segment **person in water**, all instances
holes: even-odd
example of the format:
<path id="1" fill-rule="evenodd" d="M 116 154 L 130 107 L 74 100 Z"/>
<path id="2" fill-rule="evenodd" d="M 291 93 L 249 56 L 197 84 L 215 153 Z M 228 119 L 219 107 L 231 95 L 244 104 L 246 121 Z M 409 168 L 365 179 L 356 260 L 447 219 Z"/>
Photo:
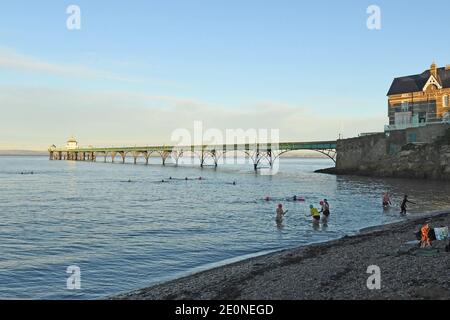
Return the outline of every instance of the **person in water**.
<path id="1" fill-rule="evenodd" d="M 277 222 L 281 222 L 283 219 L 283 218 L 288 211 L 286 210 L 285 212 L 283 209 L 283 205 L 281 204 L 279 204 L 277 209 L 276 212 L 276 220 Z"/>
<path id="2" fill-rule="evenodd" d="M 401 204 L 401 214 L 406 215 L 407 213 L 407 203 L 415 204 L 417 204 L 413 202 L 408 200 L 408 195 L 405 195 L 403 200 Z"/>
<path id="3" fill-rule="evenodd" d="M 382 204 L 383 202 L 383 207 L 386 208 L 390 206 L 392 204 L 388 192 L 385 192 L 383 195 L 383 199 Z"/>
<path id="4" fill-rule="evenodd" d="M 323 202 L 325 206 L 325 211 L 324 209 L 323 213 L 327 218 L 327 220 L 330 215 L 330 204 L 329 204 L 327 199 L 323 199 Z"/>
<path id="5" fill-rule="evenodd" d="M 324 223 L 327 223 L 330 215 L 329 204 L 327 200 L 325 199 L 322 201 L 320 201 L 321 209 L 320 213 L 324 214 L 323 215 L 322 220 Z"/>
<path id="6" fill-rule="evenodd" d="M 320 221 L 320 214 L 319 210 L 312 205 L 310 205 L 310 213 L 312 217 L 313 221 L 314 224 L 318 224 Z"/>
<path id="7" fill-rule="evenodd" d="M 288 198 L 287 201 L 299 202 L 303 202 L 306 200 L 302 197 L 300 197 L 296 195 L 295 194 L 292 198 Z"/>

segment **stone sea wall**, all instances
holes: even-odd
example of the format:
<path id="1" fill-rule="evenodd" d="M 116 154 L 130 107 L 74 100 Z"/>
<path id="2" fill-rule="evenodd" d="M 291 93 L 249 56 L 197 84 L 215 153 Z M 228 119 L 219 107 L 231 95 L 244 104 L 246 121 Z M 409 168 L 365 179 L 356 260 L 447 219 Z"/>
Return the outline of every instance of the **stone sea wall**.
<path id="1" fill-rule="evenodd" d="M 450 124 L 439 124 L 424 127 L 393 131 L 389 133 L 382 133 L 355 138 L 340 140 L 337 146 L 337 161 L 336 168 L 327 172 L 341 174 L 350 174 L 370 176 L 450 180 Z"/>

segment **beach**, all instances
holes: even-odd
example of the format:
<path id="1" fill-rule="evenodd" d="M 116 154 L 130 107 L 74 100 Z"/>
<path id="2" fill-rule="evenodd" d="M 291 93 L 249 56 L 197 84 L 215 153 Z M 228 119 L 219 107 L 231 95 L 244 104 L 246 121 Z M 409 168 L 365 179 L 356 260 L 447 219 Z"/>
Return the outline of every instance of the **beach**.
<path id="1" fill-rule="evenodd" d="M 375 300 L 394 299 L 450 299 L 450 253 L 444 251 L 447 241 L 434 241 L 432 249 L 422 249 L 408 242 L 416 240 L 415 234 L 425 222 L 429 222 L 432 228 L 450 226 L 450 211 L 416 214 L 401 222 L 364 229 L 357 235 L 344 237 L 340 239 L 276 252 L 219 267 L 139 290 L 113 297 L 113 299 L 188 300 L 212 300 L 216 299 L 235 300 L 328 300 L 359 299 Z M 378 266 L 380 270 L 381 288 L 369 290 L 367 286 L 368 279 L 372 274 L 367 273 L 369 266 Z"/>

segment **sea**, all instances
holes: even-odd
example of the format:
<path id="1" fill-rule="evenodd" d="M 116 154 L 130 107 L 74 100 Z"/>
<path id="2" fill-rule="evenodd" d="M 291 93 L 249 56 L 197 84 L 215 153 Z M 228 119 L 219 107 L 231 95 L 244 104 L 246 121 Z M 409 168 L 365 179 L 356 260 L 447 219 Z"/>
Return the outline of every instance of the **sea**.
<path id="1" fill-rule="evenodd" d="M 357 233 L 363 228 L 395 222 L 406 218 L 399 214 L 399 204 L 406 193 L 415 204 L 408 207 L 409 216 L 450 208 L 450 184 L 434 181 L 343 176 L 314 173 L 315 170 L 333 166 L 333 161 L 323 158 L 282 158 L 276 173 L 255 172 L 251 164 L 244 161 L 203 168 L 193 162 L 162 166 L 159 158 L 151 158 L 148 165 L 140 161 L 135 165 L 129 158 L 126 163 L 97 162 L 51 161 L 46 156 L 2 156 L 0 162 L 0 299 L 103 299 L 246 258 L 280 250 L 326 241 Z M 309 205 L 319 206 L 319 202 L 325 198 L 330 202 L 331 214 L 328 225 L 313 226 L 309 214 Z M 279 202 L 288 211 L 282 224 L 275 222 L 275 211 Z M 383 211 L 382 194 L 387 191 L 392 195 L 392 208 Z M 293 201 L 294 195 L 305 201 Z"/>

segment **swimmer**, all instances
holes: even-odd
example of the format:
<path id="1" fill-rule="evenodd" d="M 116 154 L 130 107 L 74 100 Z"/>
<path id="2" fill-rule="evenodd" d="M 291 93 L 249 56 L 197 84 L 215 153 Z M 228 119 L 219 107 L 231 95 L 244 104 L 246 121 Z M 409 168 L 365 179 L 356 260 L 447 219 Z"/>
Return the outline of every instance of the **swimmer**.
<path id="1" fill-rule="evenodd" d="M 279 204 L 277 209 L 276 212 L 276 220 L 277 222 L 281 222 L 288 211 L 286 210 L 285 212 L 283 209 L 283 205 L 281 204 Z"/>
<path id="2" fill-rule="evenodd" d="M 296 195 L 295 195 L 292 197 L 292 201 L 297 202 L 303 202 L 306 200 L 302 197 L 300 197 Z"/>
<path id="3" fill-rule="evenodd" d="M 321 207 L 321 211 L 319 212 L 323 213 L 323 219 L 324 221 L 326 220 L 327 222 L 330 215 L 330 206 L 327 200 L 328 199 L 324 199 L 324 200 L 320 202 Z"/>
<path id="4" fill-rule="evenodd" d="M 236 185 L 236 181 L 232 181 L 234 182 L 231 184 Z"/>
<path id="5" fill-rule="evenodd" d="M 320 221 L 320 214 L 317 208 L 316 208 L 312 205 L 310 205 L 310 213 L 312 217 L 313 221 L 314 224 L 318 224 Z"/>
<path id="6" fill-rule="evenodd" d="M 189 178 L 185 177 L 185 181 L 188 181 L 188 179 Z"/>
<path id="7" fill-rule="evenodd" d="M 383 208 L 387 208 L 392 204 L 388 192 L 385 192 L 383 195 L 383 201 L 382 199 Z"/>
<path id="8" fill-rule="evenodd" d="M 271 198 L 268 196 L 266 196 L 265 199 L 265 201 L 269 202 L 270 200 L 271 202 Z"/>

